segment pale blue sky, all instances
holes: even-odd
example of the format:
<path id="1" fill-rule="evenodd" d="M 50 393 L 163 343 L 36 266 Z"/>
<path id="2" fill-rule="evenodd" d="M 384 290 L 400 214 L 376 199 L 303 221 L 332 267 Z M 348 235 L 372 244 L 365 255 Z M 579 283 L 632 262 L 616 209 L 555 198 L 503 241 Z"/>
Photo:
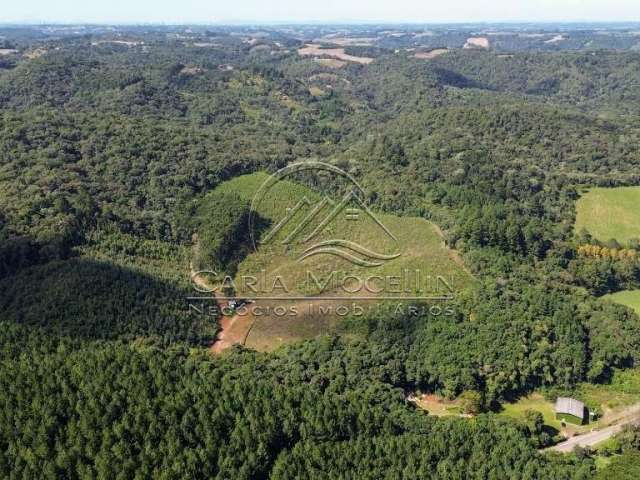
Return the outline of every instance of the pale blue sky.
<path id="1" fill-rule="evenodd" d="M 0 23 L 33 21 L 38 22 L 68 22 L 128 23 L 143 22 L 203 23 L 241 21 L 253 21 L 270 22 L 289 21 L 302 22 L 306 21 L 325 22 L 336 21 L 425 22 L 532 21 L 640 21 L 640 0 L 440 0 L 436 1 L 414 0 L 195 0 L 167 1 L 163 0 L 5 0 L 0 8 Z"/>

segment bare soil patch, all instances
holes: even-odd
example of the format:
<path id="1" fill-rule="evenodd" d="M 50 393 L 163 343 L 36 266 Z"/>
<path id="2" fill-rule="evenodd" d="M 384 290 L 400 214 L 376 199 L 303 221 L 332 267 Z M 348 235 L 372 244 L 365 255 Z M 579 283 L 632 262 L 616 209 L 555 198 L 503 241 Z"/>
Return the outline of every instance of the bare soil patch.
<path id="1" fill-rule="evenodd" d="M 303 56 L 325 57 L 334 58 L 340 60 L 362 64 L 368 64 L 372 62 L 374 58 L 364 57 L 359 57 L 346 54 L 344 48 L 339 48 L 329 49 L 323 48 L 319 45 L 311 44 L 307 44 L 305 47 L 298 50 L 298 55 Z"/>
<path id="2" fill-rule="evenodd" d="M 32 51 L 25 53 L 24 56 L 29 59 L 34 59 L 38 58 L 47 53 L 47 50 L 39 48 Z"/>
<path id="3" fill-rule="evenodd" d="M 414 54 L 414 57 L 418 59 L 423 59 L 427 60 L 435 58 L 448 52 L 448 49 L 444 48 L 446 49 L 436 49 L 426 52 L 418 52 Z"/>
<path id="4" fill-rule="evenodd" d="M 221 329 L 217 336 L 216 340 L 209 350 L 213 353 L 218 355 L 228 348 L 237 344 L 244 345 L 255 318 L 248 313 L 246 314 L 236 314 L 232 316 L 222 316 L 220 322 Z"/>
<path id="5" fill-rule="evenodd" d="M 465 49 L 472 49 L 477 48 L 488 49 L 490 45 L 488 38 L 484 37 L 471 37 L 466 40 L 466 42 L 463 47 Z"/>
<path id="6" fill-rule="evenodd" d="M 436 394 L 422 394 L 420 395 L 410 395 L 407 400 L 415 404 L 421 409 L 426 411 L 429 415 L 441 417 L 442 416 L 461 416 L 461 408 L 458 400 L 448 400 Z"/>
<path id="7" fill-rule="evenodd" d="M 219 354 L 228 348 L 236 344 L 244 345 L 248 336 L 249 332 L 253 325 L 254 318 L 249 309 L 241 314 L 236 313 L 230 316 L 222 314 L 219 321 L 220 329 L 214 342 L 209 349 L 211 353 Z M 204 289 L 210 289 L 211 285 L 202 276 L 194 274 L 193 268 L 191 268 L 191 275 L 194 283 Z M 216 301 L 219 308 L 224 311 L 228 306 L 228 302 L 218 299 L 213 292 L 212 296 Z"/>
<path id="8" fill-rule="evenodd" d="M 113 44 L 124 45 L 130 47 L 141 45 L 145 44 L 144 43 L 143 41 L 125 40 L 99 40 L 101 41 L 96 41 L 91 43 L 91 45 L 95 46 L 103 44 Z"/>

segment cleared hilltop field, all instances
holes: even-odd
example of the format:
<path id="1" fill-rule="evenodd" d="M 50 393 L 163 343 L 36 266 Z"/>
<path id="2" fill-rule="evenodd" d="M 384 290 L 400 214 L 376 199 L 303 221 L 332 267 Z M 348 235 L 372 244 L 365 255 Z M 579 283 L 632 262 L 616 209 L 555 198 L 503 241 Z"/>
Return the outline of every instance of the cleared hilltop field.
<path id="1" fill-rule="evenodd" d="M 604 241 L 615 239 L 622 243 L 626 243 L 633 238 L 640 238 L 640 187 L 621 187 L 617 188 L 592 188 L 579 199 L 577 206 L 576 231 L 585 229 L 597 240 Z"/>
<path id="2" fill-rule="evenodd" d="M 317 58 L 325 58 L 327 57 L 337 59 L 343 61 L 368 65 L 370 63 L 375 59 L 367 57 L 360 57 L 346 54 L 344 48 L 324 48 L 320 45 L 309 44 L 297 51 L 300 56 L 311 56 Z"/>
<path id="3" fill-rule="evenodd" d="M 305 339 L 330 331 L 339 323 L 338 306 L 352 303 L 352 298 L 369 305 L 389 296 L 404 302 L 420 297 L 441 299 L 453 295 L 472 281 L 455 252 L 446 247 L 435 225 L 421 218 L 407 218 L 375 213 L 371 216 L 362 208 L 358 219 L 353 219 L 353 204 L 345 205 L 345 210 L 325 224 L 317 238 L 313 242 L 283 243 L 291 236 L 302 238 L 329 217 L 340 201 L 320 194 L 301 184 L 282 180 L 273 187 L 268 200 L 254 204 L 257 214 L 269 225 L 263 232 L 256 249 L 240 262 L 234 281 L 237 296 L 257 299 L 251 307 L 261 310 L 246 338 L 246 345 L 262 350 L 269 350 L 282 344 Z M 215 192 L 226 194 L 233 192 L 250 203 L 269 177 L 265 172 L 237 177 L 220 185 Z M 258 294 L 242 287 L 247 277 L 258 277 L 261 288 Z M 297 314 L 276 315 L 273 310 L 280 305 L 289 312 L 294 307 Z M 318 213 L 306 227 L 305 221 L 310 211 Z M 368 289 L 354 277 L 371 279 Z M 329 244 L 332 248 L 309 248 L 314 244 Z M 272 288 L 277 278 L 287 288 Z M 345 272 L 353 278 L 343 282 Z M 283 227 L 270 237 L 278 224 Z"/>

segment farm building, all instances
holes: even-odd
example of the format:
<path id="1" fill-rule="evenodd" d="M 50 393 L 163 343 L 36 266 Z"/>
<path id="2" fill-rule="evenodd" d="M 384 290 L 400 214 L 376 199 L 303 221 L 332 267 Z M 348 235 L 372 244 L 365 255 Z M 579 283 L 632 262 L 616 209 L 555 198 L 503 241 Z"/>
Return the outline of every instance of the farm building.
<path id="1" fill-rule="evenodd" d="M 556 399 L 555 409 L 556 419 L 579 425 L 587 423 L 588 419 L 588 411 L 584 404 L 584 403 L 572 398 L 564 397 L 560 397 Z"/>

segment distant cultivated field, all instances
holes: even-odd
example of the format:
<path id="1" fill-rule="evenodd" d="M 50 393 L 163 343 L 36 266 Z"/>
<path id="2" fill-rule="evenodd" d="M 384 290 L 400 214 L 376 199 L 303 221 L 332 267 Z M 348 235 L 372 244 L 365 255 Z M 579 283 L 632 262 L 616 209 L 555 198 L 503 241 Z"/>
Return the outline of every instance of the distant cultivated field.
<path id="1" fill-rule="evenodd" d="M 364 57 L 359 57 L 346 54 L 344 48 L 323 48 L 319 45 L 309 44 L 298 50 L 298 55 L 303 56 L 326 57 L 335 58 L 339 60 L 363 64 L 368 64 L 372 62 L 374 58 Z"/>
<path id="2" fill-rule="evenodd" d="M 309 300 L 300 301 L 297 315 L 276 316 L 267 312 L 256 319 L 245 345 L 262 350 L 269 350 L 283 344 L 308 338 L 330 331 L 339 323 L 336 314 L 319 313 L 319 306 L 335 308 L 338 303 L 348 304 L 353 296 L 373 296 L 390 295 L 387 291 L 380 293 L 360 290 L 355 295 L 340 288 L 308 289 L 308 272 L 312 270 L 319 281 L 325 282 L 335 271 L 353 273 L 362 278 L 388 278 L 408 270 L 420 270 L 421 279 L 443 277 L 456 292 L 474 280 L 456 262 L 454 252 L 444 246 L 435 226 L 426 220 L 418 218 L 406 218 L 376 213 L 377 217 L 397 239 L 391 242 L 380 230 L 380 226 L 364 215 L 356 222 L 344 217 L 337 217 L 326 226 L 326 238 L 321 237 L 319 241 L 337 237 L 344 238 L 386 255 L 401 252 L 399 256 L 378 266 L 361 266 L 352 264 L 340 257 L 323 254 L 300 260 L 300 256 L 309 245 L 282 245 L 281 240 L 293 232 L 309 210 L 293 218 L 271 243 L 259 245 L 257 251 L 249 255 L 240 263 L 235 280 L 236 285 L 241 286 L 245 277 L 252 276 L 269 279 L 264 284 L 268 284 L 277 276 L 286 279 L 288 292 L 274 291 L 273 296 L 297 296 L 312 297 L 313 307 L 309 312 Z M 283 180 L 275 186 L 276 191 L 270 202 L 262 203 L 257 206 L 258 215 L 272 223 L 267 232 L 287 215 L 287 210 L 296 205 L 304 198 L 310 200 L 311 208 L 321 203 L 323 196 L 301 184 Z M 250 202 L 260 187 L 269 177 L 264 172 L 239 177 L 218 186 L 220 192 L 233 192 Z M 259 299 L 268 295 L 254 295 L 246 289 L 237 295 L 256 299 L 256 306 L 269 307 L 284 305 L 288 308 L 293 304 L 291 300 Z M 399 294 L 403 297 L 424 295 L 435 296 L 448 294 L 445 287 L 437 282 L 431 283 L 432 290 L 423 292 L 404 290 Z M 318 215 L 321 220 L 333 208 L 329 206 Z M 339 298 L 317 300 L 316 295 Z M 382 281 L 375 280 L 375 289 L 381 288 Z"/>
<path id="3" fill-rule="evenodd" d="M 640 290 L 633 290 L 631 291 L 622 291 L 617 293 L 604 296 L 603 298 L 608 299 L 612 301 L 626 306 L 632 308 L 640 316 Z"/>
<path id="4" fill-rule="evenodd" d="M 467 39 L 465 45 L 462 47 L 466 49 L 479 48 L 488 49 L 490 45 L 488 38 L 484 37 L 471 37 Z"/>
<path id="5" fill-rule="evenodd" d="M 449 50 L 445 48 L 442 48 L 438 49 L 434 49 L 429 51 L 423 52 L 418 52 L 414 54 L 414 57 L 418 59 L 424 59 L 429 60 L 435 58 L 448 52 Z"/>
<path id="6" fill-rule="evenodd" d="M 621 187 L 617 188 L 593 188 L 583 195 L 577 202 L 576 232 L 584 228 L 595 238 L 601 241 L 615 239 L 623 244 L 634 238 L 640 238 L 640 187 Z"/>

